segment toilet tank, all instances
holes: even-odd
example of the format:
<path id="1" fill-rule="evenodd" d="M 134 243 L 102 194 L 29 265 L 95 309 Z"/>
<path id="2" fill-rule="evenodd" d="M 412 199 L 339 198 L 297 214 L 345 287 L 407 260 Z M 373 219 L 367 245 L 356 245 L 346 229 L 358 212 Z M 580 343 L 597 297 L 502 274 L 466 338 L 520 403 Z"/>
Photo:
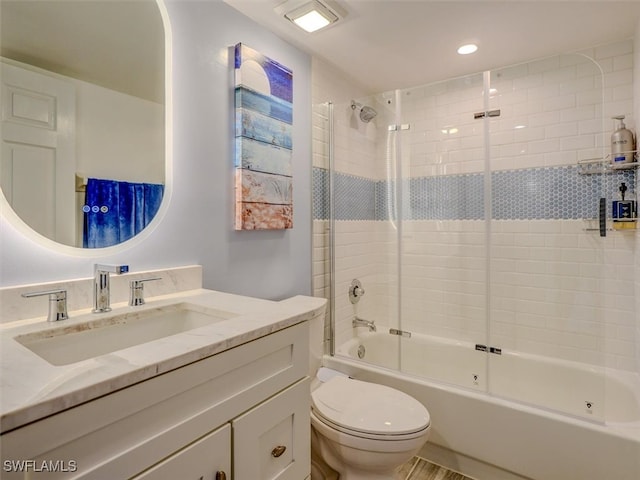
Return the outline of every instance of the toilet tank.
<path id="1" fill-rule="evenodd" d="M 321 365 L 322 357 L 324 353 L 324 329 L 326 310 L 325 306 L 318 315 L 314 316 L 309 322 L 309 377 L 314 378 L 318 369 Z"/>

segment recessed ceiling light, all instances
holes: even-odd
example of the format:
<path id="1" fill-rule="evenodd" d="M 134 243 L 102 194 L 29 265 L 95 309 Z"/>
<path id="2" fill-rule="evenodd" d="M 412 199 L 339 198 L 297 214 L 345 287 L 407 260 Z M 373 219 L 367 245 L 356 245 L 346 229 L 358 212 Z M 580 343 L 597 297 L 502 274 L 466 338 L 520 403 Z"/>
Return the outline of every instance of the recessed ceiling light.
<path id="1" fill-rule="evenodd" d="M 460 46 L 457 51 L 458 54 L 462 55 L 466 55 L 474 53 L 478 50 L 478 46 L 475 44 L 467 44 Z"/>
<path id="2" fill-rule="evenodd" d="M 301 28 L 310 33 L 325 27 L 337 21 L 339 17 L 317 0 L 312 0 L 284 14 L 285 17 Z"/>

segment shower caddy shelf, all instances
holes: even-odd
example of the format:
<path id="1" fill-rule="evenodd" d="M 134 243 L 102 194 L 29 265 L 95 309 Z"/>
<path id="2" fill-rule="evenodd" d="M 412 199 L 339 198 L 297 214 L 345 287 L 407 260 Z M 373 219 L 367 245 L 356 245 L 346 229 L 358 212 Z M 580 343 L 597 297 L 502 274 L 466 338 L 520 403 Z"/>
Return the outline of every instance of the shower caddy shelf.
<path id="1" fill-rule="evenodd" d="M 611 154 L 608 154 L 603 158 L 581 160 L 577 162 L 578 169 L 578 173 L 582 175 L 590 175 L 608 173 L 623 170 L 637 169 L 640 164 L 638 160 L 638 154 L 639 150 L 635 150 L 623 153 L 634 153 L 634 160 L 633 162 L 616 165 L 611 163 Z"/>
<path id="2" fill-rule="evenodd" d="M 616 165 L 611 163 L 611 154 L 606 155 L 603 159 L 590 159 L 582 160 L 577 162 L 579 175 L 592 175 L 612 173 L 617 171 L 628 170 L 636 170 L 640 164 L 638 160 L 640 149 L 623 153 L 634 153 L 634 158 L 633 162 Z M 606 227 L 603 228 L 603 225 L 599 218 L 586 218 L 582 220 L 590 223 L 594 222 L 601 224 L 596 228 L 589 226 L 583 229 L 583 231 L 590 232 L 600 232 L 600 236 L 606 236 L 606 232 L 637 232 L 636 228 L 618 229 L 612 227 L 613 222 L 610 220 L 606 220 Z"/>

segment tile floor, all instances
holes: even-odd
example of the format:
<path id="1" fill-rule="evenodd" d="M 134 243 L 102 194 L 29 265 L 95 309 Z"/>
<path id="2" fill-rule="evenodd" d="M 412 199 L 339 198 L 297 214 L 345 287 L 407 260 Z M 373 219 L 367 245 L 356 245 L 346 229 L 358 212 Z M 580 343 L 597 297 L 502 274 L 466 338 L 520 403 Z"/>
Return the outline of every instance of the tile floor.
<path id="1" fill-rule="evenodd" d="M 422 458 L 416 456 L 411 460 L 401 467 L 396 476 L 395 480 L 473 480 L 473 479 L 431 463 Z"/>

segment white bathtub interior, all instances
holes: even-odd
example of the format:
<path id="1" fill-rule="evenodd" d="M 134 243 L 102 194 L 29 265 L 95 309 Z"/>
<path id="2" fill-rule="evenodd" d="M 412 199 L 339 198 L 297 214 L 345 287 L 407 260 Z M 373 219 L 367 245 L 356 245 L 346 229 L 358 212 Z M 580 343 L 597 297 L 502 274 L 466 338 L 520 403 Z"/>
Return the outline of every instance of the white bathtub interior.
<path id="1" fill-rule="evenodd" d="M 565 360 L 555 360 L 539 356 L 514 352 L 492 355 L 476 350 L 475 345 L 448 339 L 415 334 L 408 338 L 387 334 L 388 329 L 381 326 L 378 333 L 363 333 L 337 347 L 337 355 L 419 378 L 431 380 L 477 392 L 490 392 L 493 397 L 520 402 L 521 404 L 536 407 L 543 405 L 546 410 L 602 424 L 640 426 L 640 383 L 637 375 L 630 372 L 595 367 Z M 489 361 L 490 378 L 486 379 L 486 368 L 478 369 Z M 601 384 L 605 385 L 604 389 L 599 388 Z"/>

